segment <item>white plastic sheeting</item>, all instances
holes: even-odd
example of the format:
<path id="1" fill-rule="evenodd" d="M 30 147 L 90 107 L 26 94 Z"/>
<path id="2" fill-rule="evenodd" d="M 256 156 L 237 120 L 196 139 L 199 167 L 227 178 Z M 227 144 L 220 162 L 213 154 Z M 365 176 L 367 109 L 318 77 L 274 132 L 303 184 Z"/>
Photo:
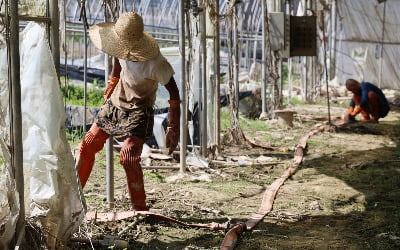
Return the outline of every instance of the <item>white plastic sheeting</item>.
<path id="1" fill-rule="evenodd" d="M 21 92 L 23 156 L 26 216 L 39 218 L 41 223 L 49 233 L 49 236 L 57 237 L 49 240 L 50 244 L 54 246 L 56 238 L 65 241 L 78 227 L 83 218 L 84 202 L 80 199 L 81 195 L 74 165 L 74 161 L 65 133 L 65 113 L 56 73 L 44 27 L 34 23 L 29 23 L 25 29 L 20 35 Z M 4 181 L 4 176 L 0 176 L 0 183 Z M 2 75 L 1 79 L 6 79 L 6 76 Z M 9 105 L 2 102 L 1 105 Z M 7 109 L 2 106 L 1 110 Z"/>
<path id="2" fill-rule="evenodd" d="M 5 163 L 0 168 L 0 249 L 6 249 L 9 243 L 13 237 L 15 232 L 16 223 L 19 213 L 18 195 L 16 191 L 15 184 L 11 167 L 11 157 L 9 148 L 10 146 L 10 124 L 8 104 L 9 100 L 8 81 L 7 47 L 2 36 L 0 39 L 0 150 L 0 156 Z"/>
<path id="3" fill-rule="evenodd" d="M 386 5 L 385 18 L 384 15 L 384 3 L 379 3 L 375 0 L 348 0 L 344 1 L 337 1 L 337 30 L 336 71 L 336 78 L 332 83 L 337 85 L 342 84 L 349 78 L 360 80 L 368 81 L 379 85 L 379 80 L 381 76 L 381 87 L 395 89 L 400 89 L 400 73 L 398 61 L 400 57 L 400 34 L 399 30 L 400 22 L 400 1 L 396 0 L 386 0 Z M 380 77 L 380 61 L 382 59 L 382 73 Z M 381 49 L 383 49 L 383 55 L 381 58 Z M 384 34 L 382 31 L 384 27 Z"/>
<path id="4" fill-rule="evenodd" d="M 160 48 L 160 51 L 162 55 L 166 58 L 173 68 L 175 73 L 174 74 L 174 78 L 177 84 L 177 86 L 180 92 L 181 92 L 181 58 L 180 54 L 179 47 L 169 47 L 165 48 Z M 162 87 L 160 84 L 159 87 L 157 91 L 157 96 L 156 101 L 155 103 L 156 107 L 162 108 L 165 107 L 169 107 L 169 103 L 168 102 L 169 98 L 169 94 L 165 87 Z"/>

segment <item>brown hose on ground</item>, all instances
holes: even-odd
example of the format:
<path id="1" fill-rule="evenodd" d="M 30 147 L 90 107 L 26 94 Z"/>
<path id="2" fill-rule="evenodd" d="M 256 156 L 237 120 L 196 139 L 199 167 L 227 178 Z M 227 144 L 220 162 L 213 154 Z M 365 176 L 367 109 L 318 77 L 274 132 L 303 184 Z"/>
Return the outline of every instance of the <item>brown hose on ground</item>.
<path id="1" fill-rule="evenodd" d="M 262 202 L 258 212 L 254 213 L 251 218 L 247 220 L 245 224 L 238 224 L 232 227 L 225 236 L 224 240 L 220 246 L 220 249 L 229 250 L 234 248 L 239 237 L 244 231 L 248 231 L 253 229 L 272 209 L 274 200 L 279 189 L 285 181 L 287 179 L 296 171 L 298 167 L 301 163 L 303 159 L 305 149 L 307 145 L 307 140 L 312 136 L 324 130 L 330 125 L 325 124 L 319 125 L 308 133 L 308 134 L 301 138 L 294 154 L 294 163 L 283 173 L 281 177 L 274 181 L 264 193 Z"/>

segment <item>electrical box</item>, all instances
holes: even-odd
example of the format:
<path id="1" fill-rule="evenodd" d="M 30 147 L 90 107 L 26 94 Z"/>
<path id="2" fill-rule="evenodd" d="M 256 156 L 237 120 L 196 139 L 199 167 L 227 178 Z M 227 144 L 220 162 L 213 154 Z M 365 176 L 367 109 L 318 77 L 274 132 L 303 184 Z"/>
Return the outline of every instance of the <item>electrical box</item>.
<path id="1" fill-rule="evenodd" d="M 269 14 L 269 36 L 271 48 L 273 51 L 280 50 L 282 58 L 287 58 L 295 56 L 316 56 L 317 49 L 316 46 L 317 41 L 316 20 L 316 16 L 294 16 L 286 15 L 282 12 L 273 12 Z"/>
<path id="2" fill-rule="evenodd" d="M 316 25 L 316 16 L 291 16 L 290 21 L 290 56 L 316 56 L 317 49 L 316 40 L 317 36 Z"/>

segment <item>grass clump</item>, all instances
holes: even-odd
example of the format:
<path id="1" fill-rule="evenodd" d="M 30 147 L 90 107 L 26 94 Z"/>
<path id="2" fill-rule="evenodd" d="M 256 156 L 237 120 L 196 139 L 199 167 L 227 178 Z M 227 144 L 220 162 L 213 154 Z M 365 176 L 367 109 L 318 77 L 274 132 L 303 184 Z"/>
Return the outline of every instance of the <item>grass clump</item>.
<path id="1" fill-rule="evenodd" d="M 244 131 L 253 130 L 257 131 L 258 130 L 264 131 L 268 129 L 268 128 L 267 124 L 263 121 L 256 119 L 250 119 L 245 117 L 241 115 L 239 115 L 239 120 L 241 127 Z M 220 113 L 221 117 L 220 119 L 221 123 L 221 130 L 225 130 L 231 127 L 232 119 L 232 118 L 228 109 L 229 108 L 222 108 Z"/>
<path id="2" fill-rule="evenodd" d="M 148 171 L 144 170 L 146 171 L 143 171 L 143 173 L 145 177 L 146 178 L 150 179 L 158 183 L 165 183 L 166 181 L 165 182 L 165 177 L 159 174 L 159 173 Z"/>

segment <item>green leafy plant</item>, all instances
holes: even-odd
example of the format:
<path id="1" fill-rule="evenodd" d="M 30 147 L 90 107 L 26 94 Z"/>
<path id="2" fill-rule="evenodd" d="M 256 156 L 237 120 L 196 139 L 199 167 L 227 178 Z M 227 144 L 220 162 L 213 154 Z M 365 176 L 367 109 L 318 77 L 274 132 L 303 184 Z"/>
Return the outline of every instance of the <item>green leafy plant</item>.
<path id="1" fill-rule="evenodd" d="M 70 85 L 65 87 L 61 87 L 61 89 L 63 96 L 66 100 L 66 103 L 72 105 L 80 105 L 80 106 L 84 105 L 84 91 L 83 87 L 79 86 L 76 86 Z M 103 91 L 98 89 L 92 88 L 94 89 L 87 89 L 87 94 L 86 98 L 87 102 L 87 106 L 97 107 L 101 106 L 104 101 L 103 95 Z"/>

